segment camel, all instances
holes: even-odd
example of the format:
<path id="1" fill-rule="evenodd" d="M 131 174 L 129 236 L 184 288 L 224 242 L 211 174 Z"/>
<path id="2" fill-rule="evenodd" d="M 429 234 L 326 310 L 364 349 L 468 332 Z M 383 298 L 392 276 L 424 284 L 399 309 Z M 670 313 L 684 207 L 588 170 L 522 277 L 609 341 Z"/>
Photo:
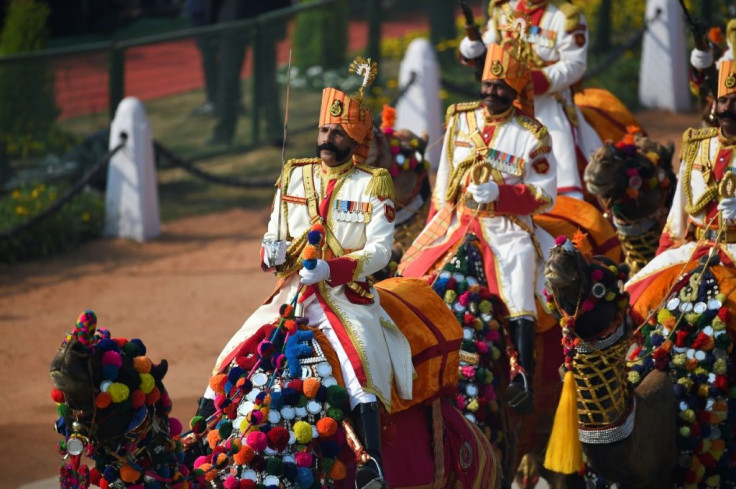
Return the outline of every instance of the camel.
<path id="1" fill-rule="evenodd" d="M 85 448 L 75 452 L 73 466 L 65 470 L 71 478 L 126 487 L 140 484 L 144 477 L 158 479 L 165 487 L 177 487 L 180 481 L 212 484 L 218 487 L 256 487 L 256 484 L 309 487 L 322 482 L 338 488 L 351 486 L 356 456 L 362 456 L 362 449 L 350 423 L 342 419 L 348 396 L 342 386 L 338 358 L 321 332 L 304 325 L 287 306 L 283 308 L 285 319 L 277 325 L 265 325 L 241 346 L 228 369 L 213 377 L 210 384 L 218 394 L 216 414 L 207 419 L 195 416 L 190 424 L 192 431 L 181 435 L 180 423 L 167 419 L 170 403 L 162 382 L 166 361 L 153 365 L 144 355 L 144 347 L 127 354 L 131 341 L 106 339 L 97 332 L 95 315 L 86 312 L 79 323 L 86 325 L 67 337 L 51 363 L 51 377 L 55 386 L 54 397 L 60 404 L 60 424 L 67 446 L 76 447 L 74 439 L 84 440 Z M 422 311 L 415 310 L 416 321 L 428 320 L 421 312 L 432 314 L 433 319 L 451 318 L 452 322 L 426 326 L 437 335 L 411 343 L 418 377 L 414 388 L 425 397 L 385 416 L 382 438 L 386 481 L 393 487 L 500 487 L 496 453 L 481 431 L 450 404 L 443 392 L 451 389 L 446 380 L 456 378 L 459 327 L 428 285 L 405 279 L 390 279 L 383 290 L 394 307 L 414 308 L 407 292 L 429 298 Z M 147 365 L 161 399 L 133 410 L 125 399 L 106 404 L 98 402 L 105 379 L 111 377 L 109 349 L 114 351 L 117 343 L 118 383 L 127 384 L 131 400 L 141 383 L 140 365 Z M 205 440 L 211 449 L 186 468 L 182 451 L 201 444 L 196 441 Z M 95 461 L 95 469 L 85 470 L 79 462 L 83 452 Z M 120 441 L 134 438 L 136 450 L 120 451 Z M 146 422 L 130 423 L 142 408 L 149 414 Z M 428 351 L 426 341 L 433 341 L 434 350 Z"/>
<path id="2" fill-rule="evenodd" d="M 651 322 L 633 336 L 640 345 L 630 355 L 635 361 L 633 370 L 628 371 L 625 356 L 629 348 L 628 297 L 620 285 L 626 274 L 611 263 L 600 259 L 589 260 L 569 243 L 562 243 L 552 250 L 545 272 L 549 293 L 564 318 L 570 318 L 570 332 L 580 339 L 571 362 L 578 393 L 578 414 L 583 450 L 592 466 L 607 479 L 618 483 L 623 488 L 652 488 L 681 487 L 685 482 L 695 487 L 716 487 L 728 477 L 730 464 L 698 468 L 698 462 L 707 451 L 701 445 L 690 446 L 689 430 L 695 431 L 708 424 L 702 417 L 698 421 L 683 415 L 682 403 L 695 402 L 688 392 L 688 386 L 692 386 L 694 371 L 675 377 L 679 368 L 677 357 L 692 336 L 700 337 L 695 325 L 685 322 L 698 319 L 697 314 L 680 323 L 683 318 L 667 323 L 668 313 L 660 313 L 657 320 L 652 320 L 655 325 L 662 319 L 671 334 L 676 330 L 693 332 L 697 335 L 677 335 L 677 339 L 661 341 L 668 335 L 661 325 L 652 328 Z M 693 293 L 693 276 L 701 275 L 703 285 L 715 283 L 706 265 L 702 263 L 684 277 L 672 291 L 672 298 Z M 616 295 L 611 301 L 596 299 L 604 289 Z M 718 399 L 724 393 L 706 389 L 707 395 Z M 666 312 L 680 305 L 679 298 L 677 303 L 670 301 Z M 581 303 L 589 301 L 585 311 L 578 312 Z M 732 418 L 727 429 L 734 430 Z M 708 383 L 698 377 L 698 384 Z M 705 323 L 698 326 L 711 327 Z"/>
<path id="3" fill-rule="evenodd" d="M 589 192 L 596 196 L 601 206 L 612 219 L 625 254 L 626 262 L 634 274 L 654 257 L 662 229 L 674 194 L 676 178 L 672 168 L 673 144 L 665 146 L 650 139 L 639 132 L 639 128 L 630 128 L 630 133 L 618 144 L 606 143 L 594 153 L 584 171 L 584 180 Z"/>

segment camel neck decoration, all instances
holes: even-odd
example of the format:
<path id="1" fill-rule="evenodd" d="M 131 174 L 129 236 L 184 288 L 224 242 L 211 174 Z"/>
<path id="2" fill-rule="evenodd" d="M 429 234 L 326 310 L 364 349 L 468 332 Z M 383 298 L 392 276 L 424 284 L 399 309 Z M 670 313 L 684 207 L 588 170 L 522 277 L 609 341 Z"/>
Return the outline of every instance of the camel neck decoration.
<path id="1" fill-rule="evenodd" d="M 727 329 L 729 321 L 726 297 L 720 292 L 717 281 L 707 266 L 702 265 L 679 280 L 683 287 L 666 298 L 663 308 L 649 319 L 634 336 L 637 346 L 630 356 L 632 364 L 628 380 L 635 386 L 654 369 L 668 372 L 672 380 L 678 408 L 677 427 L 677 443 L 680 453 L 675 471 L 676 480 L 684 481 L 687 487 L 709 488 L 720 487 L 733 487 L 736 482 L 736 468 L 733 461 L 736 456 L 736 390 L 733 386 L 736 375 L 733 362 L 729 356 L 733 349 L 733 341 Z"/>
<path id="2" fill-rule="evenodd" d="M 595 152 L 585 170 L 585 181 L 589 191 L 598 197 L 599 202 L 612 219 L 631 271 L 636 272 L 653 258 L 656 252 L 661 232 L 674 192 L 675 177 L 671 161 L 673 149 L 655 142 L 644 136 L 639 127 L 629 127 L 627 135 L 615 145 L 608 143 Z"/>
<path id="3" fill-rule="evenodd" d="M 494 316 L 502 307 L 497 298 L 490 293 L 485 285 L 486 279 L 481 256 L 477 246 L 477 240 L 470 236 L 461 244 L 456 253 L 442 268 L 432 287 L 443 299 L 463 327 L 464 335 L 461 347 L 458 391 L 454 399 L 456 407 L 469 419 L 481 428 L 494 446 L 498 447 L 508 456 L 508 441 L 503 435 L 503 422 L 498 402 L 499 376 L 497 362 L 505 348 L 501 331 L 502 326 Z"/>
<path id="4" fill-rule="evenodd" d="M 141 487 L 144 480 L 155 486 L 185 484 L 190 475 L 188 468 L 182 464 L 183 452 L 178 436 L 182 430 L 181 422 L 168 416 L 171 409 L 171 401 L 161 381 L 167 369 L 166 360 L 155 366 L 145 355 L 146 349 L 142 342 L 136 339 L 111 338 L 109 331 L 96 327 L 97 319 L 93 312 L 87 311 L 79 317 L 74 331 L 66 337 L 52 367 L 52 377 L 69 385 L 80 382 L 81 374 L 77 379 L 55 375 L 62 366 L 71 364 L 74 357 L 88 356 L 83 374 L 90 374 L 88 385 L 76 390 L 81 395 L 67 397 L 59 387 L 52 390 L 52 397 L 57 403 L 58 420 L 56 424 L 57 431 L 65 437 L 59 444 L 59 450 L 66 460 L 60 469 L 60 486 L 65 489 L 86 489 L 91 483 L 104 489 L 110 487 Z M 82 454 L 96 462 L 92 470 L 81 463 Z"/>
<path id="5" fill-rule="evenodd" d="M 589 289 L 586 297 L 581 287 L 576 297 L 566 299 L 567 309 L 559 302 L 556 295 L 545 289 L 548 308 L 558 313 L 563 334 L 562 342 L 565 358 L 564 370 L 572 373 L 576 385 L 580 440 L 586 443 L 609 443 L 628 437 L 633 427 L 633 411 L 635 407 L 629 395 L 625 357 L 628 342 L 622 341 L 625 331 L 623 320 L 628 303 L 628 296 L 622 290 L 622 282 L 626 276 L 626 272 L 600 258 L 588 260 L 584 268 Z M 595 315 L 598 305 L 606 303 L 613 316 L 601 320 L 608 325 L 596 335 L 583 340 L 576 333 L 577 323 L 586 316 Z M 581 236 L 576 237 L 577 246 L 563 235 L 556 239 L 555 248 L 564 253 L 585 256 L 578 248 L 583 241 Z M 570 311 L 571 299 L 575 304 L 574 310 Z"/>

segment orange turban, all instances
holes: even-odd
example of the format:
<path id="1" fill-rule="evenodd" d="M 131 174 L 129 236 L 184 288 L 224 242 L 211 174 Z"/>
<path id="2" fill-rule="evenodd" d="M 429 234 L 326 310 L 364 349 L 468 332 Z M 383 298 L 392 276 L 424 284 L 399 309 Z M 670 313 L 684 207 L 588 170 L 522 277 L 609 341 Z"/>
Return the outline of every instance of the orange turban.
<path id="1" fill-rule="evenodd" d="M 732 60 L 724 60 L 720 62 L 718 85 L 718 92 L 717 96 L 719 97 L 731 94 L 736 92 L 736 63 Z"/>
<path id="2" fill-rule="evenodd" d="M 367 157 L 373 132 L 372 110 L 358 100 L 347 95 L 343 92 L 332 88 L 324 88 L 319 120 L 319 127 L 328 124 L 340 124 L 345 130 L 349 137 L 357 143 L 354 153 L 355 162 L 361 162 Z"/>
<path id="3" fill-rule="evenodd" d="M 521 93 L 532 77 L 527 65 L 513 57 L 510 51 L 497 44 L 493 43 L 488 46 L 488 48 L 482 80 L 490 80 L 501 79 L 506 81 L 506 83 L 518 93 Z"/>
<path id="4" fill-rule="evenodd" d="M 517 59 L 511 54 L 510 50 L 505 48 L 498 44 L 492 43 L 488 47 L 482 79 L 483 81 L 500 79 L 505 81 L 509 86 L 517 92 L 517 99 L 514 104 L 529 116 L 534 117 L 534 101 L 533 84 L 531 76 L 531 72 L 525 63 Z"/>

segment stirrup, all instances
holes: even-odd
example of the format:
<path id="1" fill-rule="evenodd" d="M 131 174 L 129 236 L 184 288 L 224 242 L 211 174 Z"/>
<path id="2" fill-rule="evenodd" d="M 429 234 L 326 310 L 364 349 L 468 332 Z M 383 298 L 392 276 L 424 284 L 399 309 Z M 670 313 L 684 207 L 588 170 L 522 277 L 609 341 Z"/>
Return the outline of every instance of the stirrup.
<path id="1" fill-rule="evenodd" d="M 389 489 L 384 478 L 381 466 L 372 456 L 368 462 L 372 461 L 373 465 L 364 464 L 359 466 L 356 473 L 355 485 L 356 489 Z M 358 473 L 362 467 L 378 475 L 374 478 L 366 482 L 361 486 L 359 486 Z"/>
<path id="2" fill-rule="evenodd" d="M 507 389 L 507 404 L 521 413 L 527 413 L 532 411 L 534 402 L 534 396 L 526 374 L 521 370 L 510 383 Z M 517 381 L 521 377 L 522 382 Z"/>

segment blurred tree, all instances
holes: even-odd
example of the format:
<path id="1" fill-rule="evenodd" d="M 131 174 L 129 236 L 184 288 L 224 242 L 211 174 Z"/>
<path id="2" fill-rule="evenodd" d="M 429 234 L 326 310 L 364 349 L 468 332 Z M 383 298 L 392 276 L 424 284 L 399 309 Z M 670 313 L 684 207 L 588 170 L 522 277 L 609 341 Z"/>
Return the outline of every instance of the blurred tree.
<path id="1" fill-rule="evenodd" d="M 324 69 L 346 69 L 345 61 L 348 42 L 348 0 L 337 0 L 335 7 L 323 8 L 309 11 L 298 15 L 293 36 L 292 44 L 294 52 L 294 64 L 301 70 L 314 66 L 320 66 Z M 301 3 L 309 3 L 314 0 L 301 0 Z"/>
<path id="2" fill-rule="evenodd" d="M 44 140 L 52 130 L 59 112 L 55 105 L 53 75 L 45 59 L 4 61 L 0 65 L 0 137 L 7 152 L 27 156 L 29 152 L 43 152 Z M 48 36 L 47 21 L 50 11 L 46 4 L 37 0 L 12 0 L 9 5 L 0 39 L 0 55 L 29 52 L 39 50 L 45 46 Z M 4 157 L 0 161 L 7 161 Z"/>
<path id="3" fill-rule="evenodd" d="M 446 41 L 454 39 L 458 36 L 455 20 L 458 11 L 458 2 L 449 0 L 426 0 L 426 9 L 429 15 L 430 27 L 430 40 L 435 47 Z M 441 65 L 447 65 L 458 62 L 455 59 L 456 54 L 454 50 L 447 49 L 438 51 L 438 58 Z"/>
<path id="4" fill-rule="evenodd" d="M 612 0 L 601 0 L 599 11 L 598 21 L 596 26 L 595 41 L 593 44 L 594 51 L 601 53 L 605 52 L 610 49 L 611 45 L 612 9 Z"/>

